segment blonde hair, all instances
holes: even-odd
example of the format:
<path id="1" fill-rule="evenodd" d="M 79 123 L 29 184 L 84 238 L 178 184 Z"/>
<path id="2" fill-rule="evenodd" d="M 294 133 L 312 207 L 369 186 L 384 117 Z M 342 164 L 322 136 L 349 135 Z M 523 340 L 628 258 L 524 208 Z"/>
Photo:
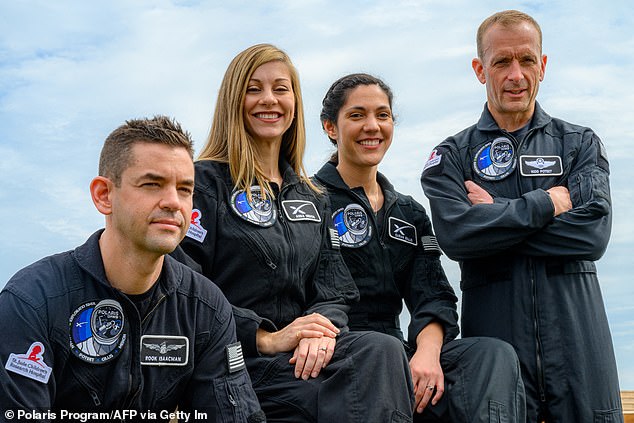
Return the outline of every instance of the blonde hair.
<path id="1" fill-rule="evenodd" d="M 287 54 L 275 46 L 268 44 L 259 44 L 250 47 L 238 54 L 231 62 L 226 71 L 219 91 L 211 129 L 206 143 L 199 155 L 198 160 L 213 160 L 229 164 L 231 176 L 236 188 L 245 190 L 250 199 L 251 191 L 250 187 L 255 179 L 262 192 L 272 194 L 271 188 L 258 162 L 251 135 L 247 132 L 243 108 L 248 84 L 255 70 L 263 64 L 273 61 L 280 61 L 288 67 L 295 101 L 295 115 L 290 127 L 283 135 L 280 154 L 290 165 L 303 182 L 316 192 L 321 192 L 310 180 L 303 165 L 303 158 L 306 142 L 304 114 L 298 73 Z"/>

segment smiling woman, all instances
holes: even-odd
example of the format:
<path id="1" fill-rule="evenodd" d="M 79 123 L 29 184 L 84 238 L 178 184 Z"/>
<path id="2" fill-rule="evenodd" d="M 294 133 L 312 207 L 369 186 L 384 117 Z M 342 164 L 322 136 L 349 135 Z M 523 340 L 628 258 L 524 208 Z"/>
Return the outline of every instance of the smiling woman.
<path id="1" fill-rule="evenodd" d="M 269 420 L 283 422 L 343 421 L 352 423 L 410 421 L 412 413 L 411 388 L 407 359 L 397 339 L 379 333 L 347 331 L 347 311 L 359 294 L 340 254 L 327 200 L 305 174 L 303 163 L 305 140 L 303 111 L 298 75 L 288 56 L 274 46 L 264 44 L 251 47 L 236 56 L 227 69 L 220 90 L 209 138 L 196 164 L 196 180 L 192 229 L 182 243 L 182 249 L 202 268 L 202 273 L 218 284 L 234 307 L 238 334 L 256 393 Z"/>
<path id="2" fill-rule="evenodd" d="M 382 80 L 367 74 L 349 74 L 335 81 L 324 97 L 321 118 L 324 130 L 337 149 L 337 154 L 314 176 L 325 187 L 334 211 L 332 219 L 340 241 L 342 254 L 360 292 L 360 301 L 351 307 L 349 325 L 354 330 L 370 330 L 390 335 L 404 342 L 403 347 L 410 357 L 410 370 L 415 393 L 415 422 L 430 421 L 491 422 L 502 412 L 513 422 L 525 422 L 525 412 L 523 404 L 524 391 L 517 358 L 511 346 L 499 340 L 487 338 L 455 339 L 458 333 L 456 297 L 446 277 L 440 261 L 441 254 L 425 209 L 410 197 L 397 192 L 385 176 L 378 172 L 378 168 L 392 142 L 394 126 L 392 114 L 392 91 Z M 406 344 L 400 325 L 399 317 L 405 302 L 411 317 Z"/>

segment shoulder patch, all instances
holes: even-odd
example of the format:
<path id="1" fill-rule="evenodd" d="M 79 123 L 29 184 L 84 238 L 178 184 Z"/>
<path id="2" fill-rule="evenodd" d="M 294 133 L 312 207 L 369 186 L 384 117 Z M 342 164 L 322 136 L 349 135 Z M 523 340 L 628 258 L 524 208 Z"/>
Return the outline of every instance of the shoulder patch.
<path id="1" fill-rule="evenodd" d="M 441 173 L 443 169 L 443 153 L 447 150 L 441 147 L 436 147 L 431 153 L 424 166 L 422 172 L 423 174 L 436 175 Z"/>
<path id="2" fill-rule="evenodd" d="M 240 342 L 235 342 L 237 343 L 230 344 L 225 347 L 227 368 L 229 373 L 234 373 L 243 369 L 246 367 Z"/>
<path id="3" fill-rule="evenodd" d="M 184 366 L 188 364 L 189 352 L 189 339 L 184 336 L 154 335 L 144 335 L 141 337 L 140 350 L 140 359 L 142 365 L 162 366 Z"/>
<path id="4" fill-rule="evenodd" d="M 442 250 L 440 249 L 439 245 L 435 236 L 431 235 L 426 235 L 421 237 L 421 240 L 422 246 L 425 252 L 432 252 L 440 254 L 442 254 Z"/>
<path id="5" fill-rule="evenodd" d="M 429 157 L 425 165 L 424 164 L 423 172 L 432 167 L 440 165 L 442 160 L 442 154 L 439 153 L 437 148 L 432 151 L 432 152 Z"/>
<path id="6" fill-rule="evenodd" d="M 43 356 L 45 349 L 44 345 L 40 342 L 33 342 L 30 346 L 25 354 L 19 354 L 11 353 L 5 365 L 6 370 L 26 377 L 45 384 L 47 383 L 52 372 L 52 368 L 47 365 L 44 361 Z"/>
<path id="7" fill-rule="evenodd" d="M 284 200 L 282 203 L 282 207 L 287 218 L 291 221 L 308 221 L 321 222 L 321 218 L 315 204 L 310 201 L 304 200 Z"/>
<path id="8" fill-rule="evenodd" d="M 389 229 L 388 233 L 391 238 L 416 246 L 418 245 L 417 234 L 416 227 L 412 224 L 394 217 L 389 217 L 388 221 Z"/>
<path id="9" fill-rule="evenodd" d="M 190 224 L 186 236 L 190 238 L 198 241 L 202 243 L 206 237 L 207 231 L 201 224 L 200 220 L 202 216 L 202 212 L 197 209 L 193 209 L 192 212 Z"/>
<path id="10" fill-rule="evenodd" d="M 332 249 L 339 250 L 341 247 L 341 242 L 338 235 L 337 230 L 333 228 L 329 228 L 329 233 L 331 245 Z"/>

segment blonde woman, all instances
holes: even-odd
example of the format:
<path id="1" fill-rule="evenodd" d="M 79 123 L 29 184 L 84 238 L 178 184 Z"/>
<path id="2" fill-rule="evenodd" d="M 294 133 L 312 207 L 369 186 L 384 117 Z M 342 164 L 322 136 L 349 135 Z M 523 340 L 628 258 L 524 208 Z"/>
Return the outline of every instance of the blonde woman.
<path id="1" fill-rule="evenodd" d="M 236 56 L 227 69 L 219 93 L 209 138 L 196 164 L 196 182 L 192 220 L 189 232 L 182 244 L 183 250 L 202 268 L 202 273 L 218 284 L 234 307 L 238 336 L 253 385 L 269 422 L 385 422 L 410 420 L 413 397 L 406 357 L 397 339 L 372 332 L 352 333 L 347 330 L 347 312 L 350 304 L 358 299 L 358 291 L 340 254 L 338 239 L 333 231 L 327 199 L 307 177 L 302 161 L 305 144 L 304 120 L 298 74 L 287 54 L 272 45 L 262 44 L 250 47 Z"/>

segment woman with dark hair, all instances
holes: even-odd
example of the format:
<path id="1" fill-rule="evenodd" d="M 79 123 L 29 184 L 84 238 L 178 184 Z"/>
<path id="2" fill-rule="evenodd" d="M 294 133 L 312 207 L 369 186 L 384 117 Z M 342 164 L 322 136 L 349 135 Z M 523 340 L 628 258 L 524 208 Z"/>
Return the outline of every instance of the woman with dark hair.
<path id="1" fill-rule="evenodd" d="M 326 188 L 333 212 L 332 219 L 339 237 L 342 254 L 360 292 L 360 301 L 352 306 L 349 316 L 350 330 L 375 331 L 391 335 L 403 342 L 410 358 L 410 370 L 415 392 L 415 421 L 486 422 L 495 421 L 525 422 L 524 390 L 517 358 L 511 346 L 499 340 L 488 338 L 455 339 L 459 332 L 456 308 L 457 299 L 441 266 L 440 251 L 424 208 L 411 197 L 397 192 L 384 175 L 378 172 L 378 166 L 392 143 L 394 120 L 392 109 L 393 94 L 389 87 L 378 78 L 365 74 L 350 74 L 334 82 L 324 98 L 321 119 L 324 130 L 337 149 L 330 162 L 326 163 L 316 175 L 316 180 Z M 404 300 L 411 316 L 406 343 L 401 330 L 399 318 Z"/>
<path id="2" fill-rule="evenodd" d="M 227 69 L 219 92 L 210 135 L 195 165 L 196 177 L 192 222 L 181 248 L 201 267 L 203 273 L 220 287 L 234 308 L 238 338 L 255 391 L 269 422 L 398 422 L 410 420 L 413 395 L 406 356 L 395 338 L 374 332 L 354 333 L 347 330 L 347 312 L 351 303 L 358 299 L 358 291 L 340 254 L 338 240 L 332 227 L 327 199 L 306 175 L 302 161 L 305 145 L 304 117 L 298 75 L 288 56 L 273 45 L 261 44 L 250 47 L 236 56 Z M 241 356 L 231 359 L 240 366 Z"/>

